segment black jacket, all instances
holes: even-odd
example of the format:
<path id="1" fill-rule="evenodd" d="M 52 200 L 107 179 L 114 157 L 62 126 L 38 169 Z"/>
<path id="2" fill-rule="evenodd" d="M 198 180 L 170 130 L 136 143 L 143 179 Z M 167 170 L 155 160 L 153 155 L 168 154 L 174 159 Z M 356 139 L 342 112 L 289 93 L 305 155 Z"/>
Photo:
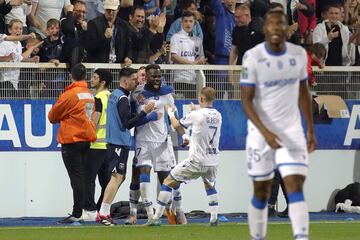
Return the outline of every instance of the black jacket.
<path id="1" fill-rule="evenodd" d="M 5 19 L 5 15 L 11 11 L 12 7 L 10 4 L 11 3 L 7 3 L 6 5 L 5 1 L 3 4 L 0 4 L 0 33 L 5 33 L 6 31 Z"/>
<path id="2" fill-rule="evenodd" d="M 104 35 L 105 31 L 108 26 L 107 20 L 106 20 L 104 15 L 102 15 L 88 22 L 87 36 L 86 40 L 85 47 L 87 51 L 87 62 L 98 63 L 109 63 L 109 58 L 111 38 L 107 40 Z M 117 17 L 115 24 L 116 32 L 115 42 L 115 46 L 116 62 L 120 63 L 124 62 L 124 58 L 131 55 L 129 46 L 131 39 L 130 40 L 129 30 L 125 21 Z"/>
<path id="3" fill-rule="evenodd" d="M 61 62 L 65 62 L 70 64 L 70 68 L 76 64 L 82 62 L 86 62 L 86 54 L 84 46 L 85 44 L 87 31 L 83 30 L 81 26 L 74 17 L 73 12 L 68 12 L 65 18 L 61 22 L 61 30 L 64 36 L 64 40 L 61 57 Z"/>

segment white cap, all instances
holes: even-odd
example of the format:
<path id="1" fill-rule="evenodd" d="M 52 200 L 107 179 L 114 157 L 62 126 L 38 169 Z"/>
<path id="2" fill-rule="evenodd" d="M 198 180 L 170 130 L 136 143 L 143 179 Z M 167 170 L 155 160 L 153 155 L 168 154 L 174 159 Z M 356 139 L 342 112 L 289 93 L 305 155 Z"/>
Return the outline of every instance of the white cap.
<path id="1" fill-rule="evenodd" d="M 118 10 L 119 2 L 119 0 L 105 0 L 104 3 L 104 7 L 105 11 L 107 9 L 114 10 Z"/>

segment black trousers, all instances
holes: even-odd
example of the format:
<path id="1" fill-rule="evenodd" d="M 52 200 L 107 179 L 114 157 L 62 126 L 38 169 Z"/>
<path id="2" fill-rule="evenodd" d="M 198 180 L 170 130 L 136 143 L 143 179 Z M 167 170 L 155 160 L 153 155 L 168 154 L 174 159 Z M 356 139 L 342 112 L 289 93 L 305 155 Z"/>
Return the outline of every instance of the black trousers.
<path id="1" fill-rule="evenodd" d="M 275 173 L 272 183 L 271 190 L 271 194 L 270 198 L 267 204 L 274 205 L 276 204 L 279 190 L 279 185 L 280 185 L 287 203 L 288 203 L 287 195 L 286 192 L 284 183 L 280 173 L 276 168 Z"/>
<path id="2" fill-rule="evenodd" d="M 89 151 L 90 143 L 88 142 L 77 142 L 75 143 L 67 144 L 63 144 L 61 148 L 62 157 L 69 176 L 71 185 L 73 192 L 73 198 L 74 202 L 72 215 L 77 218 L 81 217 L 84 204 L 85 180 L 85 167 Z"/>
<path id="3" fill-rule="evenodd" d="M 111 173 L 108 168 L 108 162 L 106 159 L 106 149 L 90 149 L 87 162 L 85 168 L 85 199 L 84 210 L 91 211 L 100 210 L 101 205 L 106 187 L 109 181 L 110 181 Z M 95 183 L 96 177 L 97 175 L 101 188 L 101 194 L 96 204 L 94 199 L 95 197 Z"/>

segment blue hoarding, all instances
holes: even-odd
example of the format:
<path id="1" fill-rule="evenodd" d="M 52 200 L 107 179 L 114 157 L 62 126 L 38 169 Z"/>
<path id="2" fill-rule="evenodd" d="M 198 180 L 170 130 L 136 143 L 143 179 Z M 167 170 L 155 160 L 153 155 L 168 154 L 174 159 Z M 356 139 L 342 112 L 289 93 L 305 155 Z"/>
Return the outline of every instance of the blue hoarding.
<path id="1" fill-rule="evenodd" d="M 47 119 L 47 114 L 51 107 L 54 101 L 50 100 L 0 100 L 0 151 L 58 151 L 59 149 L 56 139 L 56 133 L 59 126 L 50 124 Z M 318 141 L 318 149 L 360 149 L 360 101 L 346 101 L 351 114 L 350 118 L 340 119 L 334 119 L 331 124 L 316 124 L 315 128 Z M 215 102 L 215 107 L 223 114 L 223 122 L 220 146 L 221 150 L 243 150 L 245 146 L 246 126 L 246 117 L 242 109 L 241 101 L 219 101 Z M 176 101 L 179 112 L 179 116 L 183 116 L 183 111 L 187 111 L 185 107 L 190 101 Z"/>

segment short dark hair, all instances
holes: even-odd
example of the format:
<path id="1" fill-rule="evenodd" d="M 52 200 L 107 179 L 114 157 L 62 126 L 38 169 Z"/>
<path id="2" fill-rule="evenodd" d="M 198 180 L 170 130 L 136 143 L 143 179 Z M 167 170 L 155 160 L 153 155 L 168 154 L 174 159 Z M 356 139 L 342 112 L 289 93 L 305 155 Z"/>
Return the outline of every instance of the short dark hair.
<path id="1" fill-rule="evenodd" d="M 137 73 L 137 70 L 133 68 L 129 67 L 126 67 L 121 69 L 119 75 L 120 73 L 120 81 L 123 77 L 127 78 L 125 77 L 130 77 L 132 74 Z"/>
<path id="2" fill-rule="evenodd" d="M 140 10 L 144 10 L 145 12 L 145 8 L 144 7 L 139 5 L 134 5 L 136 6 L 132 6 L 130 10 L 130 13 L 128 13 L 132 16 L 134 16 L 135 12 L 135 11 L 139 9 Z"/>
<path id="3" fill-rule="evenodd" d="M 189 11 L 184 11 L 182 14 L 182 18 L 187 17 L 194 17 L 195 20 L 196 18 L 196 17 L 194 13 Z"/>
<path id="4" fill-rule="evenodd" d="M 147 72 L 151 70 L 152 69 L 160 70 L 161 69 L 159 65 L 155 64 L 150 64 L 146 66 L 145 71 Z"/>
<path id="5" fill-rule="evenodd" d="M 336 8 L 341 9 L 343 6 L 339 4 L 328 4 L 330 5 L 325 5 L 322 10 L 323 13 L 327 12 L 327 10 L 328 12 L 330 8 Z"/>
<path id="6" fill-rule="evenodd" d="M 86 76 L 86 68 L 82 63 L 78 63 L 72 67 L 71 71 L 71 75 L 73 80 L 78 81 L 85 80 Z"/>
<path id="7" fill-rule="evenodd" d="M 183 0 L 181 5 L 181 9 L 183 10 L 189 8 L 193 3 L 196 7 L 196 5 L 195 1 L 191 0 Z"/>
<path id="8" fill-rule="evenodd" d="M 278 7 L 282 8 L 284 11 L 284 7 L 281 3 L 275 2 L 271 2 L 273 3 L 270 3 L 268 8 L 268 12 Z"/>
<path id="9" fill-rule="evenodd" d="M 113 81 L 113 77 L 110 71 L 106 69 L 97 69 L 93 72 L 99 75 L 100 81 L 105 81 L 105 87 L 108 88 L 112 82 Z"/>
<path id="10" fill-rule="evenodd" d="M 285 19 L 286 24 L 288 23 L 287 21 L 287 17 L 284 12 L 277 11 L 271 12 L 273 11 L 268 11 L 265 16 L 264 20 L 264 24 L 268 23 L 267 22 L 267 19 L 272 16 L 276 16 L 281 17 Z"/>

